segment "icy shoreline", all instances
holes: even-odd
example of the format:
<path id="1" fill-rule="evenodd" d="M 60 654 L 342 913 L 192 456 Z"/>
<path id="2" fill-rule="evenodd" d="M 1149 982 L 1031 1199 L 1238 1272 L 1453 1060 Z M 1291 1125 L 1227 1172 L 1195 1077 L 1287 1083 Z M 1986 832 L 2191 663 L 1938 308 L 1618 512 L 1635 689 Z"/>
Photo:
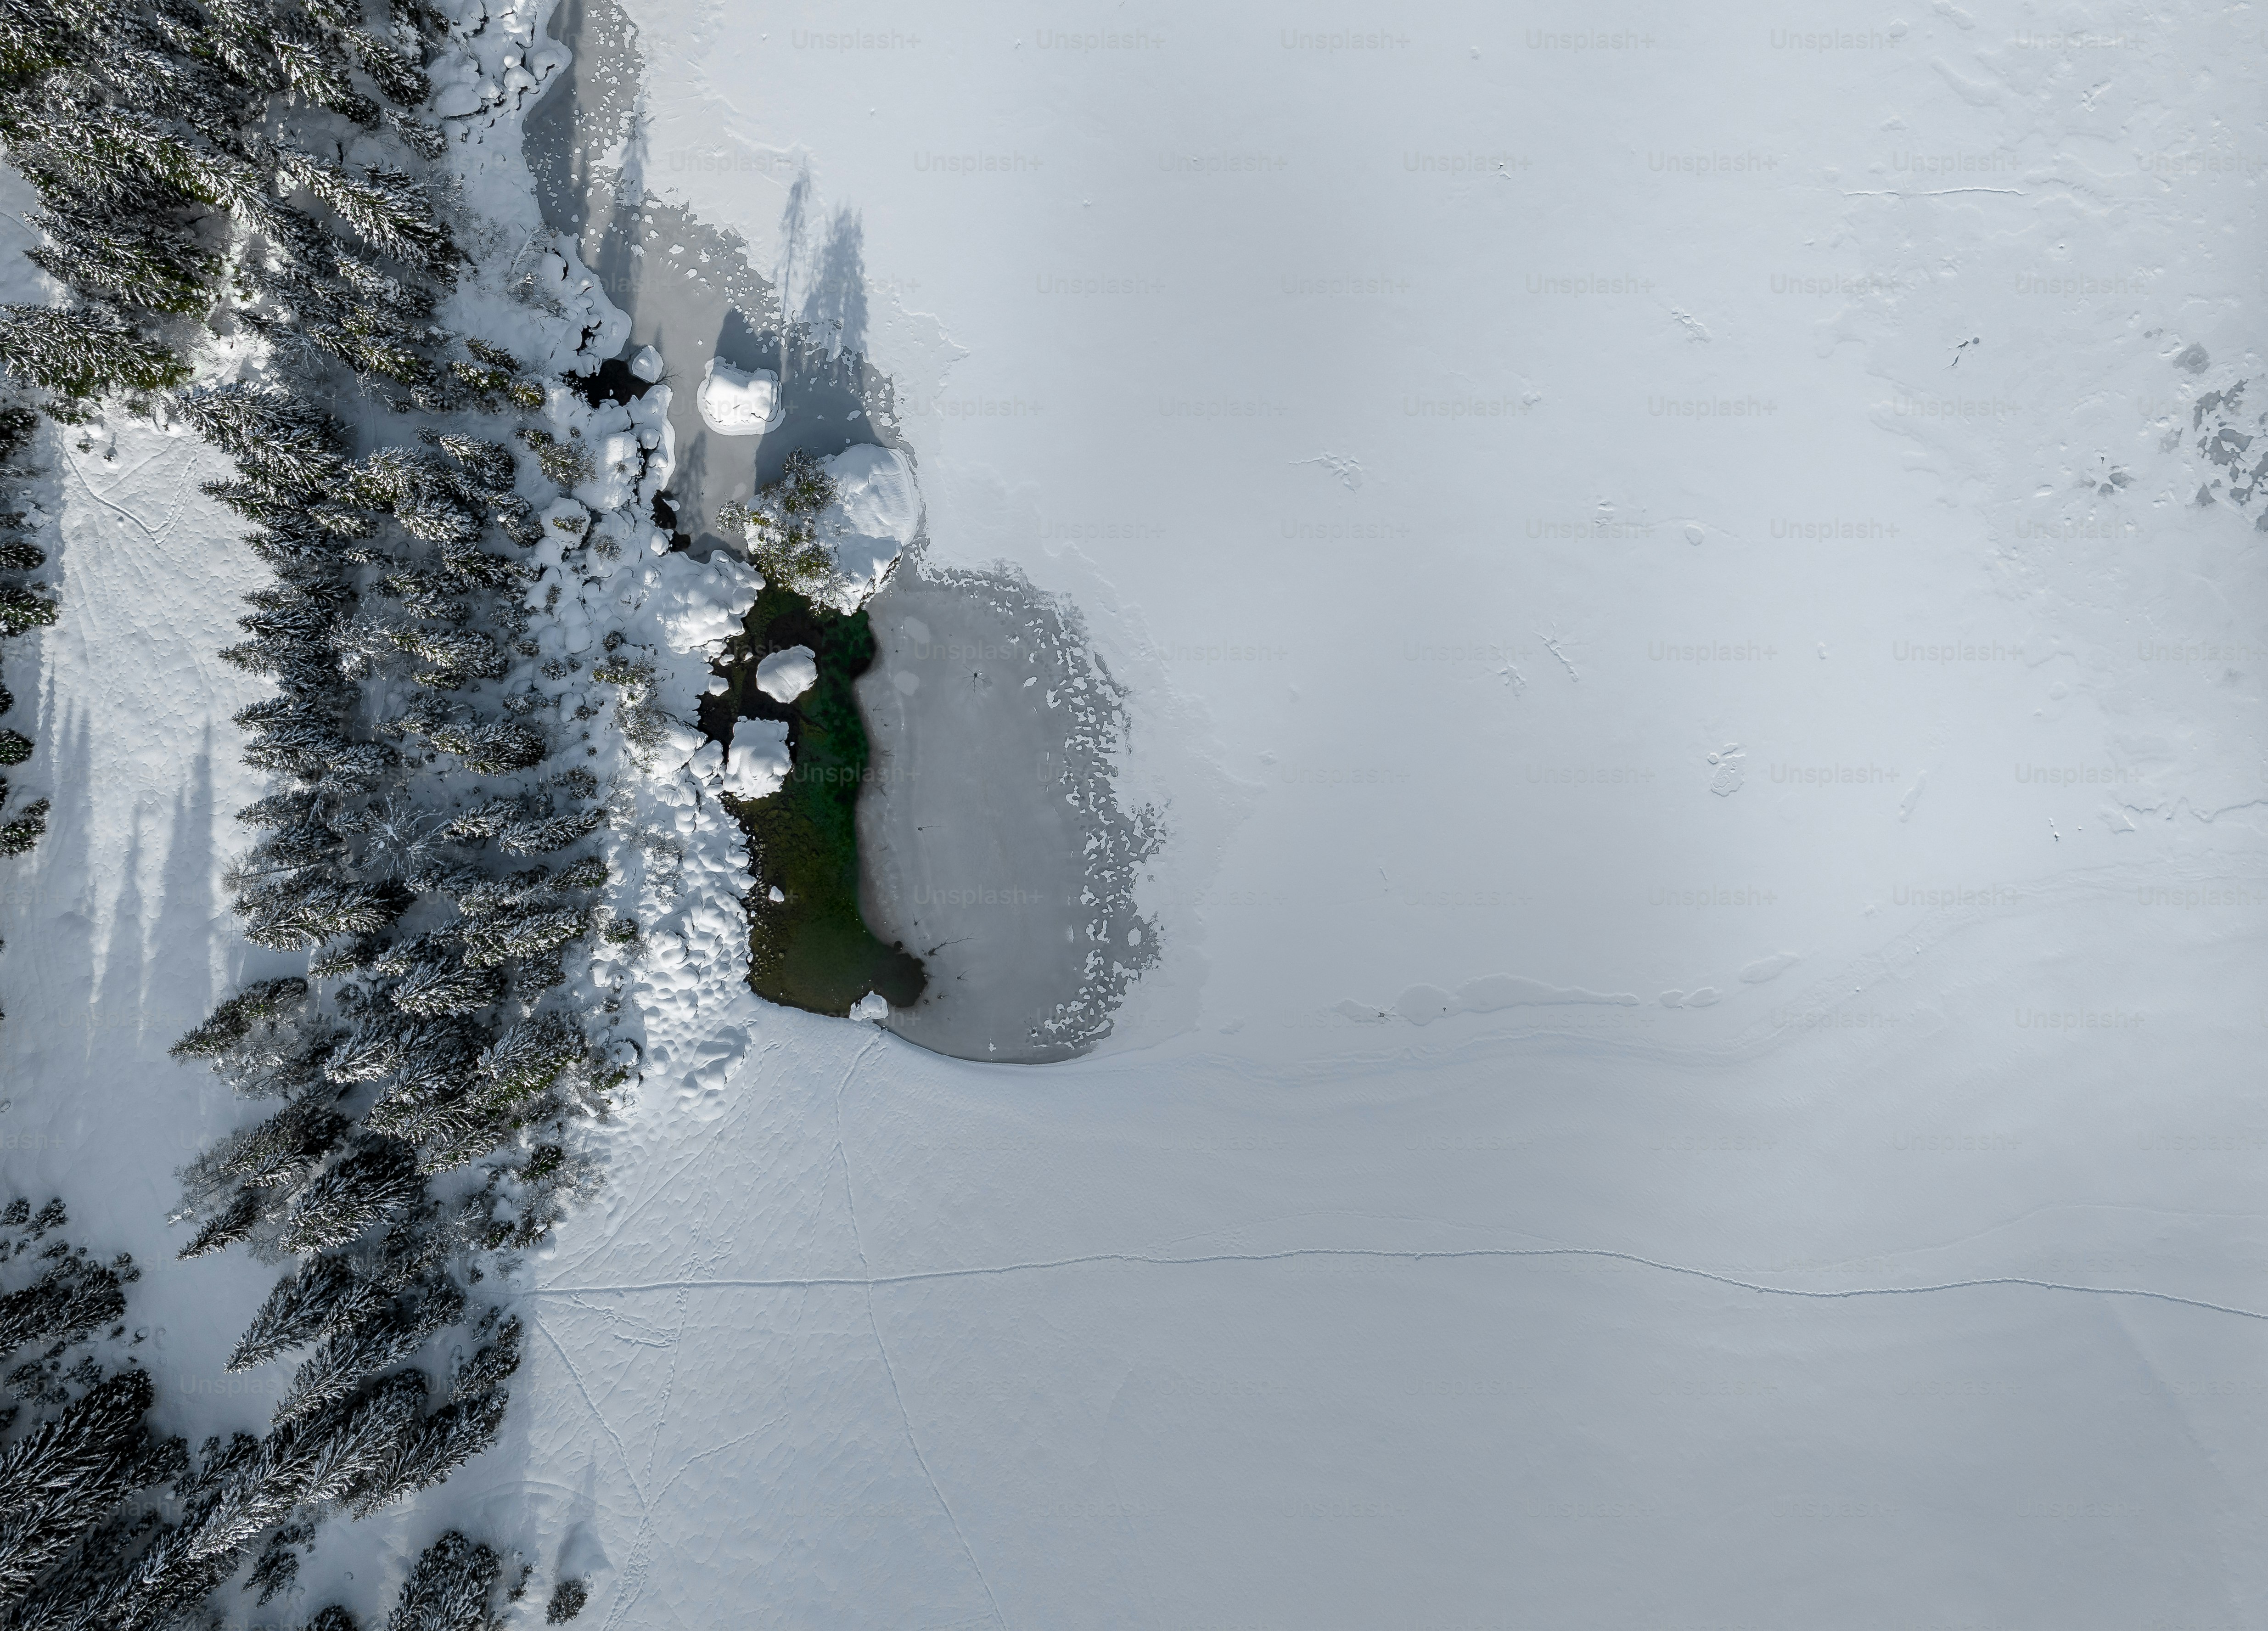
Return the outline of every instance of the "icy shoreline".
<path id="1" fill-rule="evenodd" d="M 781 288 L 750 267 L 745 240 L 647 191 L 637 118 L 644 71 L 635 26 L 612 0 L 561 0 L 548 26 L 573 58 L 525 120 L 525 144 L 544 222 L 575 244 L 599 291 L 628 318 L 622 352 L 654 346 L 676 387 L 667 411 L 672 464 L 666 497 L 696 559 L 742 547 L 711 528 L 720 506 L 745 503 L 803 453 L 851 480 L 834 545 L 850 607 L 880 587 L 870 608 L 879 623 L 944 631 L 883 643 L 889 684 L 870 671 L 854 688 L 876 763 L 858 800 L 859 909 L 876 938 L 946 962 L 913 1010 L 891 1014 L 888 1028 L 927 1048 L 973 1059 L 1039 1063 L 1076 1056 L 1109 1033 L 1114 1008 L 1159 953 L 1158 930 L 1133 910 L 1133 868 L 1159 842 L 1153 822 L 1118 808 L 1111 760 L 1123 721 L 1117 689 L 1086 648 L 1074 616 L 1009 574 L 953 573 L 911 583 L 910 561 L 890 572 L 921 527 L 894 384 L 859 353 L 865 293 L 855 227 L 836 218 L 799 306 L 788 309 Z M 913 688 L 961 646 L 1027 651 L 1049 683 L 991 709 L 955 707 L 949 687 Z M 952 882 L 1012 851 L 1042 905 L 1003 913 L 997 897 Z M 869 525 L 860 506 L 876 455 L 895 464 L 914 520 Z M 759 391 L 768 429 L 703 407 L 722 379 L 733 392 Z"/>

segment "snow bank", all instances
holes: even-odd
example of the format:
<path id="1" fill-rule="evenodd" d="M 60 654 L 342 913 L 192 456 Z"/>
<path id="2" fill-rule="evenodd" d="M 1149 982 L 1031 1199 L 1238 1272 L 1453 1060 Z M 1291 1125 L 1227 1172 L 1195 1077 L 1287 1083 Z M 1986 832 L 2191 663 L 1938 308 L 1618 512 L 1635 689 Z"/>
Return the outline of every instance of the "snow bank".
<path id="1" fill-rule="evenodd" d="M 756 673 L 756 686 L 766 694 L 779 703 L 792 702 L 815 683 L 817 673 L 814 653 L 809 646 L 799 645 L 769 654 L 759 662 Z"/>
<path id="2" fill-rule="evenodd" d="M 768 370 L 742 371 L 712 360 L 706 368 L 696 398 L 703 423 L 715 433 L 725 436 L 757 436 L 777 424 L 781 413 L 777 375 Z"/>
<path id="3" fill-rule="evenodd" d="M 687 650 L 728 639 L 740 631 L 742 622 L 763 585 L 762 578 L 744 563 L 720 552 L 703 564 L 681 552 L 661 555 L 647 569 L 648 604 L 660 620 L 663 631 L 674 649 Z"/>
<path id="4" fill-rule="evenodd" d="M 861 444 L 828 460 L 823 467 L 837 486 L 835 500 L 820 518 L 820 533 L 834 554 L 840 578 L 828 598 L 842 611 L 854 611 L 880 586 L 903 550 L 913 542 L 921 526 L 922 506 L 910 461 L 896 449 Z"/>

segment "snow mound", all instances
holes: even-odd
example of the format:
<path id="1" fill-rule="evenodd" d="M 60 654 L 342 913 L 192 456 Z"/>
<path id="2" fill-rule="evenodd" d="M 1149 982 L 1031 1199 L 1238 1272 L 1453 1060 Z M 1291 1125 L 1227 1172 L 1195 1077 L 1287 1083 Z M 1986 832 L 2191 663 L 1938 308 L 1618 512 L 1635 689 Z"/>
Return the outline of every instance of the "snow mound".
<path id="1" fill-rule="evenodd" d="M 1800 960 L 1797 954 L 1782 952 L 1746 964 L 1739 971 L 1740 980 L 1750 984 L 1762 984 L 1775 978 Z"/>
<path id="2" fill-rule="evenodd" d="M 720 553 L 704 564 L 680 552 L 658 556 L 648 569 L 648 604 L 659 616 L 672 648 L 684 651 L 729 638 L 740 631 L 743 620 L 764 584 L 761 576 L 743 562 Z"/>
<path id="3" fill-rule="evenodd" d="M 783 786 L 790 768 L 787 725 L 784 721 L 743 719 L 735 723 L 729 758 L 724 769 L 721 791 L 735 799 L 752 800 L 768 796 Z"/>
<path id="4" fill-rule="evenodd" d="M 799 645 L 769 654 L 760 661 L 756 673 L 756 685 L 768 696 L 781 703 L 792 702 L 816 683 L 817 673 L 814 653 L 809 646 Z"/>
<path id="5" fill-rule="evenodd" d="M 780 407 L 777 375 L 768 370 L 742 371 L 712 360 L 706 368 L 696 400 L 703 423 L 715 433 L 725 436 L 761 435 L 778 420 Z"/>
<path id="6" fill-rule="evenodd" d="M 877 993 L 870 993 L 853 1005 L 848 1017 L 853 1021 L 870 1021 L 878 1022 L 888 1018 L 890 1008 L 887 1000 Z"/>
<path id="7" fill-rule="evenodd" d="M 910 462 L 896 450 L 869 444 L 850 448 L 825 461 L 824 469 L 836 483 L 836 498 L 821 518 L 820 531 L 834 553 L 839 576 L 829 598 L 844 613 L 857 609 L 880 585 L 903 550 L 913 542 L 921 523 L 921 504 Z"/>
<path id="8" fill-rule="evenodd" d="M 664 364 L 661 356 L 651 344 L 643 347 L 630 361 L 627 365 L 630 373 L 637 379 L 648 383 L 658 382 L 663 374 Z"/>

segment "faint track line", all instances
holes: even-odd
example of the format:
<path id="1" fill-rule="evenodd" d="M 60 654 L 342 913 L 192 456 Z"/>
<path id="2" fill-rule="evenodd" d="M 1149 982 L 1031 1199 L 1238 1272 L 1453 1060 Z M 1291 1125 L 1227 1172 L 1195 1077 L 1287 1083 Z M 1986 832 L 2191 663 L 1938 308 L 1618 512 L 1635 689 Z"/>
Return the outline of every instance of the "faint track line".
<path id="1" fill-rule="evenodd" d="M 1617 1261 L 1764 1295 L 1820 1301 L 1938 1294 L 1984 1288 L 2026 1287 L 2050 1291 L 2151 1300 L 2268 1323 L 2268 1312 L 2145 1288 L 2080 1285 L 2021 1276 L 1992 1276 L 1918 1285 L 1812 1289 L 1776 1286 L 1610 1249 L 1564 1247 L 1415 1250 L 1314 1248 L 1274 1251 L 1166 1257 L 1130 1252 L 1110 1252 L 998 1266 L 922 1271 L 873 1276 L 827 1276 L 656 1282 L 540 1288 L 529 1294 L 539 1296 L 676 1290 L 689 1283 L 720 1288 L 778 1289 L 843 1288 L 865 1289 L 1110 1265 L 1166 1267 L 1204 1265 L 1262 1264 L 1320 1258 L 1381 1259 L 1412 1262 L 1575 1258 Z"/>

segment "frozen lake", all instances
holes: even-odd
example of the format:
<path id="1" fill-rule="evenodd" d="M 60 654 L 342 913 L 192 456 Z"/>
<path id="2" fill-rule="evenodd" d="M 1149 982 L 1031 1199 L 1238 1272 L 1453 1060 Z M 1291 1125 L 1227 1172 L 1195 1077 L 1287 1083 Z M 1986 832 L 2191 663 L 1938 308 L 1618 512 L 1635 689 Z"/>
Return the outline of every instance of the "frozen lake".
<path id="1" fill-rule="evenodd" d="M 1096 670 L 1063 612 L 1011 575 L 964 572 L 932 578 L 912 561 L 868 606 L 880 656 L 858 688 L 873 745 L 874 783 L 860 803 L 861 852 L 871 857 L 865 914 L 877 934 L 924 958 L 931 983 L 919 1005 L 889 1017 L 892 1031 L 942 1053 L 1001 1063 L 1041 1063 L 1075 1056 L 1107 1035 L 1117 998 L 1157 955 L 1156 930 L 1132 904 L 1138 870 L 1155 842 L 1147 826 L 1115 808 L 1108 764 L 1123 704 L 1105 671 Z"/>
<path id="2" fill-rule="evenodd" d="M 877 934 L 933 962 L 921 1004 L 890 1019 L 891 1029 L 930 1048 L 973 1059 L 1034 1064 L 1072 1057 L 1104 1037 L 1129 981 L 1155 957 L 1131 902 L 1134 829 L 1112 793 L 1108 735 L 1117 710 L 1059 609 L 997 572 L 895 585 L 872 609 L 890 671 L 870 675 L 858 690 L 877 753 L 876 774 L 860 796 L 862 911 Z M 637 30 L 614 0 L 562 0 L 549 28 L 575 55 L 525 121 L 526 152 L 545 225 L 571 239 L 609 298 L 632 319 L 624 356 L 652 344 L 665 358 L 675 462 L 666 495 L 696 557 L 728 545 L 711 528 L 718 508 L 777 478 L 795 452 L 822 459 L 863 442 L 904 447 L 895 386 L 865 358 L 868 282 L 856 216 L 817 210 L 808 178 L 789 183 L 780 218 L 777 280 L 751 267 L 746 239 L 653 192 L 635 136 L 644 68 Z M 782 423 L 760 437 L 718 435 L 701 417 L 695 388 L 710 361 L 779 376 Z M 993 691 L 982 659 L 964 686 L 951 653 L 1012 649 L 1034 662 Z M 1014 870 L 1005 909 L 997 889 L 967 881 L 1001 874 Z M 1048 685 L 1027 696 L 1020 679 L 1043 673 Z M 935 633 L 905 634 L 902 618 Z"/>

